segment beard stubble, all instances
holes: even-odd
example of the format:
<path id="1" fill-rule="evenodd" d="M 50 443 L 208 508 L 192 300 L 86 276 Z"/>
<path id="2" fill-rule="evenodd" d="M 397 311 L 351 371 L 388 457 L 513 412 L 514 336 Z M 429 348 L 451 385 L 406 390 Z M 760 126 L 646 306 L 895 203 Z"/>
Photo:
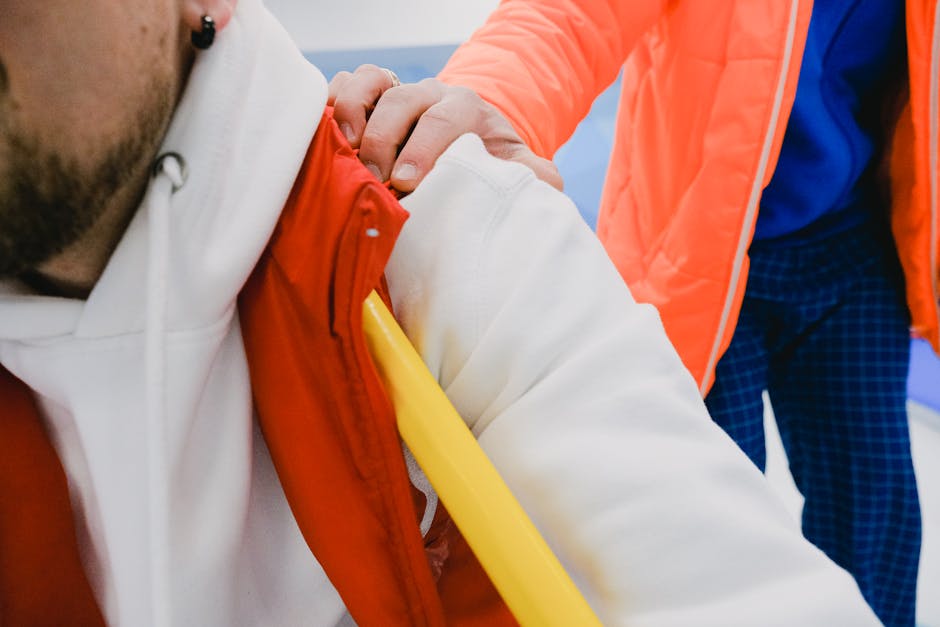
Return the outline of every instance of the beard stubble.
<path id="1" fill-rule="evenodd" d="M 154 77 L 136 116 L 128 116 L 129 121 L 119 138 L 104 149 L 94 163 L 83 164 L 56 151 L 44 148 L 36 136 L 13 128 L 9 88 L 5 70 L 0 64 L 0 164 L 5 164 L 0 171 L 0 278 L 18 277 L 34 269 L 77 241 L 92 228 L 119 191 L 132 184 L 153 158 L 171 116 L 177 82 L 169 73 Z"/>

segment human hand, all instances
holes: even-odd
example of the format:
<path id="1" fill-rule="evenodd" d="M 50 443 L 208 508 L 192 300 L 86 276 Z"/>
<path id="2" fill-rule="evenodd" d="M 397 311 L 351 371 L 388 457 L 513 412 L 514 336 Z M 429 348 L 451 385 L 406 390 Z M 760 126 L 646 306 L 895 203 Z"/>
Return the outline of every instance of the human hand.
<path id="1" fill-rule="evenodd" d="M 519 162 L 531 168 L 537 177 L 562 190 L 563 183 L 556 167 L 551 161 L 537 156 L 522 140 L 507 120 L 499 111 L 468 88 L 448 85 L 435 79 L 426 79 L 418 83 L 400 85 L 392 72 L 373 65 L 362 65 L 353 72 L 338 72 L 329 85 L 329 102 L 334 108 L 334 117 L 352 146 L 359 148 L 359 157 L 380 181 L 391 180 L 392 186 L 402 192 L 412 192 L 438 158 L 456 138 L 467 132 L 479 134 L 488 151 L 496 157 Z"/>

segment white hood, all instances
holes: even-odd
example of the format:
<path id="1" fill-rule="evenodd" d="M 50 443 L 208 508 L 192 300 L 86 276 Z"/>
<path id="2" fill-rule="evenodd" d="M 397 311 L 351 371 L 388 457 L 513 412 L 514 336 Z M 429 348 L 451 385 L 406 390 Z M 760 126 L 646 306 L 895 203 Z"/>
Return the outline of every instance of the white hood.
<path id="1" fill-rule="evenodd" d="M 108 622 L 115 625 L 186 624 L 303 624 L 320 615 L 327 625 L 343 608 L 297 532 L 259 436 L 254 434 L 247 369 L 235 308 L 237 296 L 271 234 L 325 106 L 328 86 L 321 73 L 306 62 L 259 0 L 239 0 L 237 14 L 210 50 L 199 53 L 182 99 L 159 154 L 175 153 L 168 165 L 183 164 L 187 174 L 179 190 L 167 175 L 158 175 L 87 301 L 31 296 L 11 284 L 0 287 L 0 362 L 34 389 L 69 478 L 85 563 Z M 303 586 L 304 607 L 283 600 Z M 265 605 L 278 606 L 278 614 L 266 613 Z"/>

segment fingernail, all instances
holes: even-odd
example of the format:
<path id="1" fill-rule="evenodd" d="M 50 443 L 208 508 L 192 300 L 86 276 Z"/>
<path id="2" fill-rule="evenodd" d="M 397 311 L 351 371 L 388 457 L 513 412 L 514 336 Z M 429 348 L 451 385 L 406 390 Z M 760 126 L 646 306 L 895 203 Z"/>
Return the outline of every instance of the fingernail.
<path id="1" fill-rule="evenodd" d="M 340 129 L 343 134 L 348 142 L 352 143 L 354 139 L 354 131 L 349 123 L 344 122 L 340 124 Z"/>
<path id="2" fill-rule="evenodd" d="M 383 181 L 382 176 L 380 171 L 378 167 L 373 163 L 365 163 L 366 168 L 380 181 Z"/>
<path id="3" fill-rule="evenodd" d="M 417 168 L 412 164 L 406 163 L 401 165 L 400 165 L 394 170 L 393 177 L 401 181 L 412 180 L 417 177 Z"/>

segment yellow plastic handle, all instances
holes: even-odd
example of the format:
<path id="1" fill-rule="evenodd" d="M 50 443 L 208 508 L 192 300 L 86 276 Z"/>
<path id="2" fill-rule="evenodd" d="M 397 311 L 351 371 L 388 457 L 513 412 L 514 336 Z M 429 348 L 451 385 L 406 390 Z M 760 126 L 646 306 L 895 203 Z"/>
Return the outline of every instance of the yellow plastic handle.
<path id="1" fill-rule="evenodd" d="M 512 613 L 523 627 L 586 627 L 602 625 L 483 451 L 381 299 L 373 292 L 365 302 L 364 328 L 369 347 L 396 411 L 399 432 Z"/>

